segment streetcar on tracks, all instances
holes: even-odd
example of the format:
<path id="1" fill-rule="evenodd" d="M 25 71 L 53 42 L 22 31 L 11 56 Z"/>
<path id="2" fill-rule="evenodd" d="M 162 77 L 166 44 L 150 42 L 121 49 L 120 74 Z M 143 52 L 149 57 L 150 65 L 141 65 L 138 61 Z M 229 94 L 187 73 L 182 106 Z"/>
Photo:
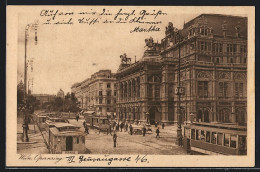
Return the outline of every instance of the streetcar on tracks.
<path id="1" fill-rule="evenodd" d="M 109 119 L 105 116 L 99 116 L 87 115 L 89 116 L 85 116 L 86 124 L 87 125 L 91 128 L 93 128 L 97 129 L 101 132 L 102 131 L 107 132 L 110 128 L 111 125 L 110 124 Z"/>
<path id="2" fill-rule="evenodd" d="M 49 145 L 50 153 L 55 154 L 79 154 L 84 153 L 86 152 L 85 143 L 85 136 L 84 132 L 79 130 L 80 127 L 78 127 L 69 123 L 55 123 L 55 126 L 49 129 Z"/>
<path id="3" fill-rule="evenodd" d="M 221 155 L 247 155 L 247 130 L 246 126 L 240 126 L 228 124 L 208 123 L 200 122 L 196 122 L 198 123 L 193 123 L 189 125 L 184 126 L 184 135 L 183 139 L 184 143 L 183 145 L 187 152 L 193 154 Z"/>

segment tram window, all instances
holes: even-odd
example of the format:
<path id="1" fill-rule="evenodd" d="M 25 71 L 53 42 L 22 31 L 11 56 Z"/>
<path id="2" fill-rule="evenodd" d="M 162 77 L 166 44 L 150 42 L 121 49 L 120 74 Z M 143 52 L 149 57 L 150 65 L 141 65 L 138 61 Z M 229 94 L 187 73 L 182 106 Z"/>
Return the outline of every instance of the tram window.
<path id="1" fill-rule="evenodd" d="M 230 134 L 224 134 L 224 146 L 228 146 L 229 148 L 229 144 Z"/>
<path id="2" fill-rule="evenodd" d="M 192 129 L 191 132 L 191 139 L 195 139 L 195 129 Z"/>
<path id="3" fill-rule="evenodd" d="M 210 142 L 210 132 L 208 131 L 206 131 L 206 142 Z"/>
<path id="4" fill-rule="evenodd" d="M 222 133 L 218 133 L 217 136 L 217 143 L 218 145 L 222 145 L 223 139 L 223 134 Z"/>
<path id="5" fill-rule="evenodd" d="M 199 135 L 199 130 L 196 130 L 196 140 L 199 140 L 200 136 Z"/>
<path id="6" fill-rule="evenodd" d="M 77 144 L 79 144 L 79 137 L 77 137 Z"/>
<path id="7" fill-rule="evenodd" d="M 200 137 L 201 141 L 205 141 L 205 132 L 203 131 L 201 131 L 201 133 Z"/>
<path id="8" fill-rule="evenodd" d="M 214 132 L 212 132 L 211 141 L 211 143 L 216 144 L 217 134 Z"/>
<path id="9" fill-rule="evenodd" d="M 185 136 L 188 138 L 190 138 L 190 129 L 186 128 L 185 132 Z"/>
<path id="10" fill-rule="evenodd" d="M 235 148 L 236 148 L 236 138 L 237 140 L 236 135 L 231 135 L 230 138 L 231 138 L 230 141 L 230 147 Z"/>

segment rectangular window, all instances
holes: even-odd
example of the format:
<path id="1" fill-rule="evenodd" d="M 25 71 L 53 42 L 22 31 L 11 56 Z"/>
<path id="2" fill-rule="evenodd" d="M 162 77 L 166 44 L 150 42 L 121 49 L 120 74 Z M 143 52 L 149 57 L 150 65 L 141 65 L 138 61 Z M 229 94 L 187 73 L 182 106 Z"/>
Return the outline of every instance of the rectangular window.
<path id="1" fill-rule="evenodd" d="M 114 96 L 116 96 L 116 91 L 114 91 Z"/>
<path id="2" fill-rule="evenodd" d="M 230 137 L 230 134 L 224 134 L 224 146 L 225 146 L 229 147 L 229 143 L 230 139 L 229 141 Z"/>
<path id="3" fill-rule="evenodd" d="M 107 104 L 111 104 L 111 100 L 109 98 L 107 101 Z"/>
<path id="4" fill-rule="evenodd" d="M 228 96 L 228 83 L 226 82 L 219 82 L 219 96 L 222 97 L 227 98 Z"/>
<path id="5" fill-rule="evenodd" d="M 77 143 L 78 145 L 79 143 L 79 137 L 76 137 Z"/>
<path id="6" fill-rule="evenodd" d="M 208 131 L 206 131 L 206 142 L 210 143 L 208 142 L 210 142 L 210 132 Z"/>
<path id="7" fill-rule="evenodd" d="M 107 85 L 107 88 L 111 88 L 111 84 L 109 82 Z"/>
<path id="8" fill-rule="evenodd" d="M 208 96 L 208 81 L 198 81 L 198 93 L 200 98 L 207 98 Z"/>
<path id="9" fill-rule="evenodd" d="M 99 91 L 99 96 L 102 96 L 102 91 Z"/>
<path id="10" fill-rule="evenodd" d="M 99 99 L 99 104 L 102 104 L 102 98 Z"/>
<path id="11" fill-rule="evenodd" d="M 211 142 L 212 144 L 216 144 L 217 142 L 216 143 L 217 138 L 217 134 L 214 132 L 212 132 L 211 137 Z"/>
<path id="12" fill-rule="evenodd" d="M 235 83 L 235 97 L 243 97 L 243 83 Z"/>
<path id="13" fill-rule="evenodd" d="M 243 83 L 240 83 L 239 86 L 239 96 L 242 97 L 243 97 Z"/>
<path id="14" fill-rule="evenodd" d="M 222 133 L 218 133 L 217 136 L 217 143 L 218 145 L 222 145 L 223 139 L 223 134 Z"/>
<path id="15" fill-rule="evenodd" d="M 235 148 L 236 148 L 236 146 L 237 140 L 236 142 L 237 138 L 236 135 L 231 135 L 230 138 L 230 147 Z"/>
<path id="16" fill-rule="evenodd" d="M 107 91 L 107 96 L 111 96 L 111 91 Z"/>
<path id="17" fill-rule="evenodd" d="M 195 139 L 195 129 L 191 129 L 191 139 Z"/>
<path id="18" fill-rule="evenodd" d="M 99 83 L 99 88 L 102 89 L 103 84 L 101 83 Z"/>
<path id="19" fill-rule="evenodd" d="M 200 42 L 201 50 L 202 51 L 204 51 L 204 42 Z"/>
<path id="20" fill-rule="evenodd" d="M 200 134 L 199 130 L 196 130 L 196 140 L 199 140 L 200 139 L 200 135 L 199 132 Z"/>
<path id="21" fill-rule="evenodd" d="M 235 97 L 239 97 L 239 83 L 235 83 Z"/>

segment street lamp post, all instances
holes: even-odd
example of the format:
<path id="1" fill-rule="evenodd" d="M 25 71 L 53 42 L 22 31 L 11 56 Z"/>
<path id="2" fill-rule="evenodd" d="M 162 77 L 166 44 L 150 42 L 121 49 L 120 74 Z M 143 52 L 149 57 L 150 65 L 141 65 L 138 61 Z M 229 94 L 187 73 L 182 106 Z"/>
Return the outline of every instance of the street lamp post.
<path id="1" fill-rule="evenodd" d="M 179 46 L 178 47 L 179 51 L 178 64 L 178 86 L 177 84 L 178 90 L 178 95 L 177 93 L 178 97 L 177 107 L 178 121 L 177 134 L 177 138 L 179 138 L 181 136 L 182 132 L 181 123 L 182 123 L 181 118 L 180 100 L 180 95 L 181 97 L 180 90 L 180 52 L 181 48 L 180 41 L 180 30 L 178 30 L 178 42 Z M 179 143 L 182 140 L 178 139 Z M 180 146 L 180 143 L 179 144 Z"/>
<path id="2" fill-rule="evenodd" d="M 35 29 L 35 44 L 37 44 L 37 31 L 38 23 L 36 22 L 32 24 L 28 24 L 25 28 L 25 53 L 24 70 L 24 109 L 23 126 L 22 124 L 23 130 L 23 142 L 29 142 L 28 131 L 28 108 L 27 91 L 27 58 L 27 45 L 29 33 L 29 30 L 30 28 Z"/>

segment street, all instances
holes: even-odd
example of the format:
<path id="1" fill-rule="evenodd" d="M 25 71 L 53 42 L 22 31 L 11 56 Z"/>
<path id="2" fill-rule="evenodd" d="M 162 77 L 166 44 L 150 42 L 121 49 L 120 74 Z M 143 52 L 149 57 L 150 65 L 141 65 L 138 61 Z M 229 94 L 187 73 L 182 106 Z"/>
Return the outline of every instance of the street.
<path id="1" fill-rule="evenodd" d="M 113 146 L 113 140 L 112 135 L 108 134 L 108 136 L 106 132 L 100 132 L 96 129 L 89 129 L 89 134 L 86 134 L 85 140 L 86 150 L 86 154 L 146 154 L 177 155 L 186 154 L 183 148 L 176 145 L 176 126 L 167 126 L 163 130 L 160 125 L 160 138 L 156 138 L 155 128 L 156 127 L 152 126 L 152 132 L 148 132 L 145 136 L 135 134 L 131 135 L 127 132 L 123 130 L 123 132 L 116 132 L 117 136 L 117 145 L 115 149 Z M 43 154 L 47 154 L 48 150 L 45 144 L 42 136 L 39 131 L 38 127 L 32 124 L 28 126 L 30 129 L 28 133 L 29 137 L 30 143 L 22 143 L 22 141 L 18 141 L 17 148 L 17 153 L 32 153 L 36 154 L 38 153 Z M 80 118 L 78 122 L 74 119 L 70 119 L 69 122 L 74 125 L 79 126 L 81 131 L 85 131 L 84 130 L 83 124 L 84 120 Z M 18 140 L 22 137 L 22 124 L 18 123 L 17 127 L 18 131 Z"/>

